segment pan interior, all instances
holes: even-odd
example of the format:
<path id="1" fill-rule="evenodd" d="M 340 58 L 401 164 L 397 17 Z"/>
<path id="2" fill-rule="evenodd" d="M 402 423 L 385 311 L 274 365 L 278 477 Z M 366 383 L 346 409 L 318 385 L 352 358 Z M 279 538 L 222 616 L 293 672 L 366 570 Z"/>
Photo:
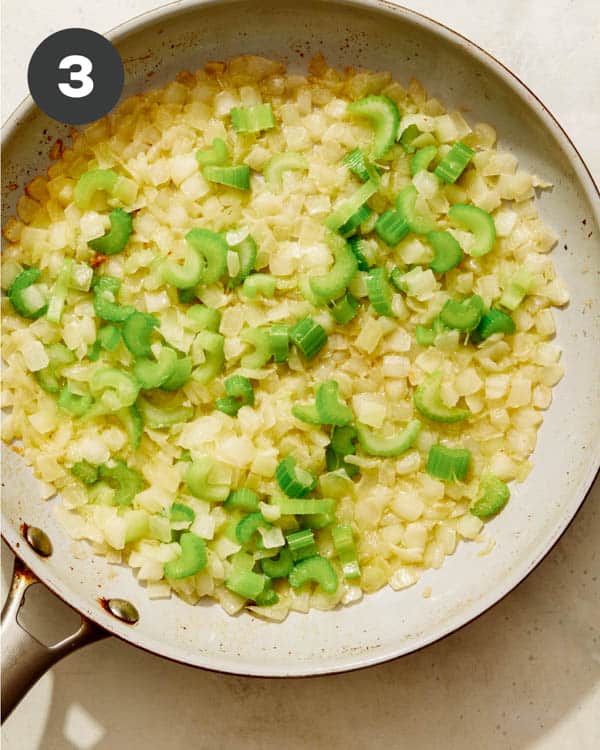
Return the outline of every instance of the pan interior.
<path id="1" fill-rule="evenodd" d="M 149 601 L 129 569 L 108 565 L 101 557 L 76 558 L 52 511 L 54 501 L 39 501 L 39 487 L 20 456 L 3 448 L 3 532 L 11 547 L 57 592 L 79 610 L 118 635 L 159 654 L 200 666 L 238 673 L 269 675 L 305 675 L 355 668 L 406 653 L 435 640 L 479 614 L 517 584 L 551 547 L 576 511 L 597 470 L 600 441 L 600 385 L 596 369 L 600 346 L 600 239 L 597 192 L 576 153 L 533 96 L 491 60 L 457 36 L 406 11 L 392 10 L 383 3 L 304 2 L 300 16 L 295 1 L 243 1 L 198 4 L 182 3 L 131 22 L 113 35 L 126 65 L 126 96 L 165 83 L 181 70 L 200 68 L 205 62 L 251 52 L 279 59 L 302 71 L 313 54 L 321 51 L 332 66 L 350 65 L 390 71 L 404 84 L 414 75 L 449 107 L 466 108 L 467 120 L 493 123 L 503 144 L 516 154 L 524 168 L 554 183 L 540 199 L 541 216 L 561 237 L 552 257 L 558 272 L 565 279 L 573 300 L 556 316 L 566 375 L 554 392 L 554 403 L 545 416 L 534 458 L 534 469 L 525 483 L 515 488 L 508 511 L 487 525 L 498 545 L 484 557 L 478 545 L 464 543 L 439 571 L 426 572 L 418 585 L 399 593 L 385 589 L 354 606 L 331 612 L 292 613 L 283 624 L 271 624 L 245 614 L 231 619 L 212 601 L 191 607 L 178 599 Z M 47 167 L 46 149 L 38 156 L 44 131 L 53 138 L 66 138 L 66 130 L 27 105 L 10 121 L 4 146 L 3 221 L 14 212 L 14 204 L 26 181 Z M 39 558 L 23 540 L 20 529 L 22 523 L 37 525 L 49 534 L 55 550 L 48 559 Z M 99 603 L 101 597 L 131 600 L 141 615 L 138 624 L 131 627 L 111 617 Z"/>

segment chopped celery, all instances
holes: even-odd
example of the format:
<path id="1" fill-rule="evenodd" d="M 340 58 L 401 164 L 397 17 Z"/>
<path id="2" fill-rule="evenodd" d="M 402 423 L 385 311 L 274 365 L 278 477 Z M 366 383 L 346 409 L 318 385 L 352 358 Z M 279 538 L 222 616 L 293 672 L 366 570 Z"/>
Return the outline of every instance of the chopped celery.
<path id="1" fill-rule="evenodd" d="M 186 315 L 189 320 L 191 325 L 186 322 L 186 326 L 191 327 L 197 331 L 206 330 L 218 332 L 221 319 L 221 313 L 217 310 L 202 304 L 196 304 L 187 309 Z"/>
<path id="2" fill-rule="evenodd" d="M 463 331 L 471 331 L 477 327 L 484 312 L 484 303 L 482 298 L 478 295 L 473 295 L 461 301 L 452 299 L 448 299 L 445 303 L 440 313 L 440 319 L 447 327 Z"/>
<path id="3" fill-rule="evenodd" d="M 272 128 L 276 126 L 276 122 L 270 102 L 246 107 L 233 107 L 230 112 L 232 126 L 236 133 L 253 133 Z"/>
<path id="4" fill-rule="evenodd" d="M 192 523 L 194 520 L 196 515 L 193 509 L 189 506 L 182 503 L 175 502 L 171 506 L 169 512 L 169 521 L 177 523 Z"/>
<path id="5" fill-rule="evenodd" d="M 115 351 L 121 340 L 121 330 L 115 325 L 110 324 L 102 327 L 98 332 L 97 341 L 103 349 L 110 352 Z"/>
<path id="6" fill-rule="evenodd" d="M 247 570 L 233 570 L 225 580 L 225 586 L 231 591 L 247 599 L 256 600 L 261 594 L 265 588 L 267 579 L 264 575 L 255 573 Z"/>
<path id="7" fill-rule="evenodd" d="M 442 400 L 441 393 L 442 373 L 438 370 L 428 375 L 421 385 L 417 387 L 414 393 L 414 405 L 421 414 L 432 421 L 451 423 L 462 421 L 471 416 L 470 410 L 457 407 L 448 407 Z"/>
<path id="8" fill-rule="evenodd" d="M 193 461 L 189 466 L 185 476 L 185 480 L 192 495 L 208 502 L 223 502 L 229 497 L 230 489 L 228 485 L 220 484 L 216 484 L 209 482 L 209 475 L 213 465 L 213 461 L 208 457 L 203 457 Z"/>
<path id="9" fill-rule="evenodd" d="M 416 148 L 412 142 L 422 133 L 416 125 L 417 124 L 412 124 L 403 130 L 398 141 L 407 154 L 411 154 L 415 152 Z"/>
<path id="10" fill-rule="evenodd" d="M 427 234 L 427 239 L 434 252 L 434 258 L 428 267 L 436 273 L 445 273 L 459 264 L 463 257 L 463 252 L 457 240 L 448 231 L 432 231 Z"/>
<path id="11" fill-rule="evenodd" d="M 307 317 L 297 322 L 290 331 L 290 339 L 305 358 L 309 360 L 314 358 L 327 342 L 327 335 L 322 326 L 311 318 Z"/>
<path id="12" fill-rule="evenodd" d="M 122 330 L 123 341 L 131 353 L 137 357 L 149 357 L 151 354 L 151 349 L 150 342 L 153 329 L 157 327 L 159 323 L 158 319 L 154 316 L 145 313 L 135 312 L 125 320 Z"/>
<path id="13" fill-rule="evenodd" d="M 269 298 L 274 298 L 277 285 L 277 279 L 272 275 L 261 273 L 255 273 L 250 275 L 244 280 L 242 288 L 242 294 L 249 299 L 255 299 L 260 295 Z"/>
<path id="14" fill-rule="evenodd" d="M 510 315 L 499 309 L 493 308 L 484 313 L 477 327 L 476 332 L 478 338 L 484 340 L 496 333 L 503 333 L 509 335 L 515 333 L 516 328 L 513 320 Z"/>
<path id="15" fill-rule="evenodd" d="M 143 422 L 142 417 L 136 405 L 134 404 L 119 411 L 115 414 L 123 424 L 128 434 L 130 446 L 133 450 L 137 450 L 140 445 L 143 432 Z"/>
<path id="16" fill-rule="evenodd" d="M 185 406 L 179 402 L 175 401 L 168 404 L 159 405 L 150 401 L 146 398 L 140 397 L 137 402 L 137 407 L 143 420 L 143 424 L 152 429 L 161 429 L 188 421 L 194 415 L 194 408 L 191 406 Z"/>
<path id="17" fill-rule="evenodd" d="M 351 197 L 340 203 L 336 209 L 329 216 L 325 221 L 326 227 L 333 231 L 338 231 L 378 190 L 379 184 L 375 179 L 371 178 L 362 185 Z"/>
<path id="18" fill-rule="evenodd" d="M 358 269 L 362 271 L 368 271 L 371 265 L 368 259 L 365 255 L 365 240 L 356 236 L 348 238 L 347 242 L 355 256 L 356 257 Z"/>
<path id="19" fill-rule="evenodd" d="M 83 483 L 87 485 L 93 484 L 98 480 L 99 472 L 98 467 L 85 460 L 81 460 L 73 465 L 71 468 L 71 473 Z"/>
<path id="20" fill-rule="evenodd" d="M 250 380 L 243 376 L 235 375 L 226 379 L 224 383 L 227 395 L 226 398 L 217 399 L 216 404 L 217 409 L 232 416 L 236 416 L 241 407 L 247 405 L 252 406 L 254 403 L 254 391 Z"/>
<path id="21" fill-rule="evenodd" d="M 464 170 L 471 160 L 475 152 L 471 148 L 460 142 L 455 142 L 450 150 L 446 155 L 439 163 L 433 173 L 446 183 L 454 183 L 460 177 Z"/>
<path id="22" fill-rule="evenodd" d="M 130 374 L 114 367 L 107 367 L 96 370 L 89 381 L 90 392 L 97 398 L 91 411 L 94 416 L 116 412 L 123 408 L 131 405 L 136 401 L 140 388 L 140 382 Z"/>
<path id="23" fill-rule="evenodd" d="M 470 248 L 465 251 L 473 257 L 479 257 L 491 251 L 493 247 L 496 237 L 496 233 L 494 221 L 490 214 L 475 205 L 455 204 L 448 210 L 448 218 L 455 225 L 463 229 L 467 229 L 473 233 L 473 242 Z"/>
<path id="24" fill-rule="evenodd" d="M 211 148 L 197 151 L 196 154 L 196 159 L 200 167 L 213 166 L 219 166 L 225 164 L 229 157 L 228 147 L 223 139 L 217 137 L 212 140 Z"/>
<path id="25" fill-rule="evenodd" d="M 270 578 L 287 578 L 293 567 L 293 562 L 292 555 L 289 549 L 284 547 L 280 551 L 278 556 L 273 558 L 262 558 L 260 562 L 262 572 Z"/>
<path id="26" fill-rule="evenodd" d="M 354 542 L 351 525 L 339 525 L 332 528 L 331 533 L 334 547 L 342 564 L 343 573 L 346 579 L 353 579 L 360 578 L 360 569 L 358 561 L 356 548 Z"/>
<path id="27" fill-rule="evenodd" d="M 247 545 L 250 543 L 257 532 L 259 527 L 264 528 L 268 528 L 271 526 L 262 515 L 260 512 L 253 512 L 244 516 L 237 524 L 235 530 L 235 536 L 240 545 Z"/>
<path id="28" fill-rule="evenodd" d="M 395 314 L 392 307 L 393 292 L 387 279 L 385 268 L 381 267 L 374 267 L 368 273 L 366 277 L 367 292 L 370 301 L 373 308 L 378 314 L 392 318 Z"/>
<path id="29" fill-rule="evenodd" d="M 373 433 L 366 426 L 359 424 L 356 427 L 358 442 L 365 453 L 372 455 L 385 457 L 401 455 L 413 446 L 421 429 L 421 423 L 416 419 L 409 422 L 401 432 L 393 436 L 387 437 Z"/>
<path id="30" fill-rule="evenodd" d="M 354 276 L 357 270 L 357 260 L 347 242 L 338 236 L 329 233 L 328 237 L 334 257 L 333 267 L 325 274 L 310 277 L 310 287 L 314 294 L 325 300 L 333 300 L 340 296 L 344 291 Z"/>
<path id="31" fill-rule="evenodd" d="M 273 155 L 266 164 L 263 170 L 263 175 L 267 184 L 275 188 L 281 188 L 282 184 L 282 176 L 285 171 L 296 170 L 307 170 L 309 167 L 309 163 L 306 157 L 300 153 L 291 151 Z"/>
<path id="32" fill-rule="evenodd" d="M 519 268 L 512 276 L 508 284 L 504 290 L 500 299 L 499 304 L 513 312 L 521 303 L 531 289 L 535 280 L 531 272 L 524 268 Z"/>
<path id="33" fill-rule="evenodd" d="M 395 246 L 409 233 L 409 224 L 405 217 L 397 211 L 393 210 L 388 210 L 379 216 L 375 225 L 375 231 L 384 243 L 390 246 Z"/>
<path id="34" fill-rule="evenodd" d="M 359 303 L 357 299 L 348 291 L 344 296 L 331 303 L 329 307 L 331 313 L 338 324 L 345 325 L 354 319 L 358 311 Z"/>
<path id="35" fill-rule="evenodd" d="M 314 582 L 318 584 L 325 593 L 332 593 L 336 591 L 338 586 L 338 578 L 329 560 L 321 556 L 317 555 L 302 560 L 295 564 L 288 578 L 290 584 L 292 588 L 296 589 L 310 582 Z"/>
<path id="36" fill-rule="evenodd" d="M 223 370 L 224 364 L 224 337 L 220 334 L 207 330 L 200 332 L 196 337 L 195 342 L 203 349 L 205 356 L 205 361 L 193 369 L 191 377 L 194 380 L 201 383 L 207 383 L 211 381 Z"/>
<path id="37" fill-rule="evenodd" d="M 221 234 L 202 228 L 194 228 L 186 234 L 185 239 L 187 243 L 197 255 L 201 256 L 203 260 L 203 267 L 200 279 L 202 283 L 208 286 L 217 282 L 225 273 L 227 269 L 227 253 L 229 248 L 225 239 Z"/>
<path id="38" fill-rule="evenodd" d="M 467 449 L 457 448 L 449 448 L 440 444 L 432 445 L 429 451 L 426 470 L 428 474 L 444 481 L 451 481 L 464 480 L 467 474 L 470 462 L 471 454 Z"/>
<path id="39" fill-rule="evenodd" d="M 335 501 L 330 498 L 311 499 L 301 498 L 273 498 L 272 503 L 278 506 L 282 515 L 297 515 L 308 516 L 332 513 L 335 507 Z"/>
<path id="40" fill-rule="evenodd" d="M 410 166 L 411 176 L 415 176 L 419 171 L 426 171 L 431 163 L 435 158 L 437 154 L 437 147 L 433 145 L 429 145 L 416 151 L 412 156 L 410 160 Z"/>
<path id="41" fill-rule="evenodd" d="M 275 473 L 275 477 L 280 488 L 288 497 L 295 498 L 302 498 L 316 487 L 317 480 L 315 476 L 310 472 L 296 465 L 296 460 L 291 456 L 287 456 L 279 462 Z"/>
<path id="42" fill-rule="evenodd" d="M 203 176 L 207 181 L 216 183 L 236 189 L 250 191 L 250 168 L 246 165 L 238 165 L 236 166 L 206 166 L 203 170 Z"/>
<path id="43" fill-rule="evenodd" d="M 102 191 L 111 196 L 118 179 L 118 174 L 112 170 L 108 169 L 92 169 L 82 174 L 79 178 L 74 190 L 74 200 L 75 204 L 79 209 L 84 210 L 89 209 L 92 200 L 96 193 Z"/>
<path id="44" fill-rule="evenodd" d="M 31 267 L 20 272 L 7 290 L 7 296 L 16 312 L 23 317 L 34 319 L 38 318 L 45 314 L 48 308 L 47 302 L 45 298 L 34 283 L 39 279 L 41 273 L 39 268 Z"/>
<path id="45" fill-rule="evenodd" d="M 167 579 L 178 579 L 190 577 L 201 571 L 207 564 L 207 555 L 206 542 L 200 537 L 190 532 L 184 532 L 179 539 L 179 543 L 181 547 L 181 555 L 177 558 L 169 562 L 164 565 L 164 574 Z"/>
<path id="46" fill-rule="evenodd" d="M 294 563 L 306 558 L 316 556 L 318 552 L 313 531 L 309 529 L 304 529 L 286 535 L 286 541 Z"/>
<path id="47" fill-rule="evenodd" d="M 58 406 L 72 415 L 78 417 L 80 417 L 92 414 L 92 410 L 93 400 L 90 395 L 86 394 L 80 395 L 71 392 L 69 388 L 66 386 L 61 389 L 58 400 Z"/>
<path id="48" fill-rule="evenodd" d="M 55 323 L 59 323 L 61 319 L 62 313 L 69 287 L 71 282 L 73 263 L 72 259 L 66 258 L 63 262 L 63 266 L 60 272 L 48 302 L 48 306 L 46 314 L 47 319 Z"/>
<path id="49" fill-rule="evenodd" d="M 289 351 L 289 327 L 283 324 L 273 324 L 270 329 L 269 334 L 270 339 L 269 346 L 273 354 L 273 358 L 276 363 L 282 363 L 288 361 Z"/>
<path id="50" fill-rule="evenodd" d="M 192 361 L 190 357 L 181 357 L 175 362 L 171 373 L 167 379 L 161 384 L 160 388 L 164 390 L 171 391 L 177 390 L 185 385 L 191 377 L 192 369 Z"/>
<path id="51" fill-rule="evenodd" d="M 93 286 L 93 304 L 96 315 L 102 319 L 112 322 L 123 322 L 137 311 L 131 306 L 121 306 L 114 300 L 121 285 L 121 281 L 119 279 L 107 276 L 98 277 Z"/>
<path id="52" fill-rule="evenodd" d="M 332 379 L 319 384 L 316 390 L 316 404 L 304 406 L 296 405 L 292 408 L 292 412 L 299 420 L 312 424 L 347 425 L 354 419 L 351 411 L 339 398 L 339 384 Z"/>
<path id="53" fill-rule="evenodd" d="M 477 499 L 472 502 L 469 509 L 471 514 L 484 519 L 496 514 L 505 506 L 510 497 L 510 491 L 506 483 L 501 480 L 493 474 L 483 474 L 480 479 L 479 487 L 480 495 Z"/>
<path id="54" fill-rule="evenodd" d="M 160 351 L 157 360 L 152 360 L 148 358 L 140 357 L 134 362 L 133 373 L 143 389 L 149 389 L 158 388 L 168 381 L 172 375 L 177 365 L 177 354 L 175 350 L 167 346 L 163 346 Z"/>
<path id="55" fill-rule="evenodd" d="M 321 419 L 321 424 L 329 424 L 339 426 L 343 426 L 349 424 L 353 419 L 352 411 L 344 403 L 340 401 L 339 392 L 339 384 L 333 380 L 329 380 L 320 384 L 316 392 L 316 407 Z"/>
<path id="56" fill-rule="evenodd" d="M 365 183 L 369 178 L 369 174 L 364 153 L 360 148 L 356 148 L 345 155 L 342 161 L 350 170 L 354 174 L 360 178 Z"/>
<path id="57" fill-rule="evenodd" d="M 372 156 L 377 159 L 386 155 L 389 150 L 394 144 L 397 137 L 400 117 L 397 105 L 388 97 L 381 95 L 370 95 L 348 105 L 348 112 L 353 115 L 367 119 L 374 128 L 374 140 L 371 148 Z"/>
<path id="58" fill-rule="evenodd" d="M 241 340 L 254 346 L 254 351 L 246 354 L 242 357 L 241 362 L 243 367 L 254 369 L 260 369 L 270 360 L 273 354 L 271 347 L 271 337 L 269 329 L 265 327 L 243 329 L 241 336 Z"/>
<path id="59" fill-rule="evenodd" d="M 414 185 L 410 184 L 405 187 L 399 194 L 396 200 L 396 207 L 401 216 L 406 220 L 411 231 L 418 234 L 427 234 L 435 229 L 435 220 L 431 213 L 427 212 L 419 214 L 416 209 L 416 201 L 418 196 L 418 192 Z"/>
<path id="60" fill-rule="evenodd" d="M 259 508 L 259 496 L 252 490 L 248 488 L 238 488 L 230 493 L 222 506 L 230 510 L 242 510 L 250 512 L 256 512 Z"/>
<path id="61" fill-rule="evenodd" d="M 125 248 L 133 231 L 133 224 L 131 215 L 121 208 L 116 208 L 109 213 L 110 230 L 102 236 L 88 242 L 88 245 L 96 252 L 105 255 L 112 255 L 122 252 Z"/>
<path id="62" fill-rule="evenodd" d="M 99 478 L 108 484 L 115 492 L 113 499 L 114 504 L 120 506 L 131 505 L 136 494 L 137 494 L 144 488 L 144 482 L 142 477 L 138 471 L 129 467 L 123 460 L 115 460 L 112 465 L 103 464 L 99 468 Z"/>
<path id="63" fill-rule="evenodd" d="M 249 235 L 235 246 L 230 247 L 230 251 L 234 252 L 238 255 L 239 261 L 239 269 L 237 273 L 228 280 L 228 288 L 234 288 L 242 284 L 247 277 L 253 272 L 257 254 L 257 246 L 255 241 L 251 235 Z"/>

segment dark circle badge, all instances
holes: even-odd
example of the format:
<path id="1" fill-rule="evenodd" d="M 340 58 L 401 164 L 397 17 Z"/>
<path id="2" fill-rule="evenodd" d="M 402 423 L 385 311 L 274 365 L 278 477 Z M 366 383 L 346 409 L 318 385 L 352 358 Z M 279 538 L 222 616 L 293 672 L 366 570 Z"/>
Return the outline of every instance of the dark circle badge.
<path id="1" fill-rule="evenodd" d="M 105 37 L 91 30 L 80 28 L 68 28 L 48 36 L 36 49 L 28 65 L 28 83 L 30 92 L 37 105 L 49 116 L 59 121 L 74 125 L 92 122 L 107 114 L 116 104 L 122 92 L 124 81 L 123 63 L 117 50 Z"/>

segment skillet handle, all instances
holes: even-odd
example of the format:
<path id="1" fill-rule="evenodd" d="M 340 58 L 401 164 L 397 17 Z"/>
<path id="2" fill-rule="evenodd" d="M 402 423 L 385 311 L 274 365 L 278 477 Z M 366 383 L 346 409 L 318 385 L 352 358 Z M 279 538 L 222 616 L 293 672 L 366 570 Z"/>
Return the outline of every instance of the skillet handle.
<path id="1" fill-rule="evenodd" d="M 28 691 L 49 668 L 65 656 L 85 645 L 107 637 L 107 633 L 83 617 L 79 628 L 76 632 L 54 645 L 46 647 L 30 635 L 17 621 L 17 616 L 28 588 L 39 581 L 19 558 L 15 558 L 13 577 L 9 594 L 1 613 L 1 689 L 2 723 L 6 719 Z"/>

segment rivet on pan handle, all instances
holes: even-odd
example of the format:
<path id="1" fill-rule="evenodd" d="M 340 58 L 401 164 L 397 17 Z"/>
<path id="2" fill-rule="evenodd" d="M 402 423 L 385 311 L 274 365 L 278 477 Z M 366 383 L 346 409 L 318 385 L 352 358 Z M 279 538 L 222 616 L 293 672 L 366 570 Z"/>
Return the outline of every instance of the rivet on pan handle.
<path id="1" fill-rule="evenodd" d="M 107 633 L 83 617 L 80 628 L 74 633 L 53 646 L 46 647 L 30 635 L 17 621 L 18 612 L 23 603 L 27 589 L 38 581 L 37 577 L 16 557 L 10 592 L 2 610 L 1 621 L 1 690 L 2 722 L 6 719 L 28 691 L 51 666 L 70 653 L 88 644 L 107 637 Z M 34 533 L 31 539 L 27 536 L 29 531 L 33 531 L 33 526 L 23 531 L 25 537 L 30 545 L 42 556 L 49 556 L 52 552 L 52 546 L 47 536 L 42 531 L 43 537 Z"/>

